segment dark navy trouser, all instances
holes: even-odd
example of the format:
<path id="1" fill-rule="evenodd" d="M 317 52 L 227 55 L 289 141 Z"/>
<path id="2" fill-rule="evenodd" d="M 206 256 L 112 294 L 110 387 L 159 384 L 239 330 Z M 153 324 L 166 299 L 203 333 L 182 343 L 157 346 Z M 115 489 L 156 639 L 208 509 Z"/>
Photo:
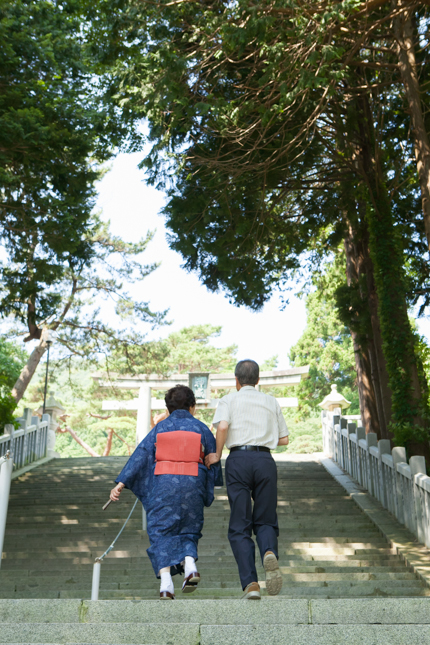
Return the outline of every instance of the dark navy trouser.
<path id="1" fill-rule="evenodd" d="M 278 558 L 278 537 L 279 533 L 276 509 L 277 505 L 277 474 L 276 463 L 269 452 L 251 451 L 233 451 L 226 460 L 225 473 L 228 497 L 231 511 L 228 533 L 229 541 L 238 566 L 241 583 L 243 589 L 252 582 L 258 581 L 255 563 L 255 546 L 252 537 L 254 531 L 262 560 L 268 550 L 273 551 Z"/>

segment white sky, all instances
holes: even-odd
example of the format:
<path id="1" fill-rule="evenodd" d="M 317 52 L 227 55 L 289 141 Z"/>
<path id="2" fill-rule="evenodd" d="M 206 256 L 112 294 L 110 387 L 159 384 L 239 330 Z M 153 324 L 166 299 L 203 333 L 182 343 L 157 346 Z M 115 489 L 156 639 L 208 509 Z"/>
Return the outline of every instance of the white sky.
<path id="1" fill-rule="evenodd" d="M 281 312 L 279 296 L 274 295 L 261 312 L 255 313 L 243 307 L 235 307 L 220 293 L 212 293 L 199 283 L 198 277 L 181 269 L 182 257 L 168 247 L 165 236 L 164 219 L 158 214 L 163 204 L 163 194 L 146 185 L 144 173 L 136 167 L 143 154 L 121 154 L 114 161 L 110 170 L 98 185 L 99 193 L 97 207 L 101 209 L 103 219 L 110 220 L 112 232 L 127 241 L 134 241 L 146 235 L 147 231 L 157 229 L 156 234 L 143 257 L 145 264 L 160 260 L 162 265 L 141 283 L 141 292 L 130 290 L 138 298 L 149 302 L 153 312 L 170 308 L 169 320 L 173 320 L 172 326 L 161 328 L 152 334 L 150 338 L 167 336 L 170 332 L 195 324 L 206 324 L 221 325 L 223 329 L 221 336 L 213 343 L 218 346 L 239 345 L 238 359 L 249 357 L 261 362 L 275 354 L 279 355 L 278 369 L 289 367 L 288 355 L 289 349 L 300 337 L 306 324 L 305 302 L 293 296 L 293 292 L 289 293 L 290 304 Z"/>

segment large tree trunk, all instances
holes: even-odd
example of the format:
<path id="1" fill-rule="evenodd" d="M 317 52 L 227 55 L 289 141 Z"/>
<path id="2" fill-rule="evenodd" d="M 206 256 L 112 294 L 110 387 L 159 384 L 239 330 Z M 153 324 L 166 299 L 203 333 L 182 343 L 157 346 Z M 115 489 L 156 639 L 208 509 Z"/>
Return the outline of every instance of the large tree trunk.
<path id="1" fill-rule="evenodd" d="M 374 432 L 381 438 L 381 432 L 379 415 L 374 385 L 372 378 L 372 373 L 370 360 L 367 346 L 369 342 L 363 342 L 363 338 L 352 328 L 351 333 L 353 343 L 357 377 L 357 385 L 359 393 L 360 411 L 362 419 L 362 423 L 367 433 Z M 354 239 L 354 233 L 350 224 L 349 227 L 349 234 L 344 241 L 344 245 L 346 257 L 346 270 L 348 287 L 359 283 L 359 275 L 360 265 L 359 254 Z"/>
<path id="2" fill-rule="evenodd" d="M 370 316 L 371 330 L 368 347 L 372 381 L 374 386 L 380 424 L 381 439 L 392 439 L 393 435 L 388 429 L 392 414 L 392 394 L 389 385 L 389 377 L 385 358 L 383 350 L 383 343 L 379 316 L 378 303 L 378 298 L 374 278 L 373 264 L 369 254 L 367 234 L 362 244 L 361 267 L 361 271 L 366 277 L 366 294 Z"/>
<path id="3" fill-rule="evenodd" d="M 367 185 L 369 200 L 366 211 L 366 220 L 369 232 L 369 253 L 373 266 L 383 352 L 386 364 L 392 397 L 392 420 L 395 425 L 394 433 L 398 441 L 411 447 L 413 442 L 415 452 L 423 455 L 430 459 L 427 416 L 428 412 L 427 389 L 426 384 L 421 382 L 413 335 L 407 312 L 405 281 L 401 246 L 394 226 L 391 204 L 380 164 L 380 155 L 375 154 L 375 142 L 372 116 L 369 104 L 366 97 L 360 98 L 356 116 L 359 138 L 361 170 Z M 424 429 L 422 443 L 414 443 L 419 430 Z"/>
<path id="4" fill-rule="evenodd" d="M 39 343 L 32 352 L 26 364 L 22 370 L 13 388 L 11 393 L 16 402 L 19 403 L 25 392 L 47 348 L 43 333 Z"/>
<path id="5" fill-rule="evenodd" d="M 414 142 L 415 154 L 421 194 L 425 231 L 428 245 L 430 250 L 430 144 L 424 121 L 419 82 L 416 66 L 414 31 L 411 17 L 413 11 L 405 0 L 394 0 L 394 6 L 403 9 L 398 17 L 394 18 L 394 32 L 396 38 L 399 66 L 411 117 L 412 131 Z"/>

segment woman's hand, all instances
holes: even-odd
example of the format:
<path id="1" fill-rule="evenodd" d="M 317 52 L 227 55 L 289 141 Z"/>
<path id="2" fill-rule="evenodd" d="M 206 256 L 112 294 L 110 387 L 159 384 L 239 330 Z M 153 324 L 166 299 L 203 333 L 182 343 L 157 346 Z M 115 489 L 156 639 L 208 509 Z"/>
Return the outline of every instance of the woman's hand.
<path id="1" fill-rule="evenodd" d="M 210 466 L 220 461 L 220 458 L 217 453 L 209 453 L 205 458 L 205 464 L 208 469 L 210 469 Z"/>
<path id="2" fill-rule="evenodd" d="M 123 489 L 125 486 L 122 482 L 118 483 L 116 487 L 111 490 L 110 495 L 110 499 L 115 502 L 119 501 L 120 494 Z"/>

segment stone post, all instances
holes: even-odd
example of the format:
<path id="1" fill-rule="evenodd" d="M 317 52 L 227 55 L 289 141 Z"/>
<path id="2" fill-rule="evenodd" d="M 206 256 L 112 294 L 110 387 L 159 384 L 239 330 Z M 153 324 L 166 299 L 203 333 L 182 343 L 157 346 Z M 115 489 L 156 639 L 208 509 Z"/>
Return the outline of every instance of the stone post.
<path id="1" fill-rule="evenodd" d="M 397 518 L 400 523 L 405 523 L 405 519 L 403 499 L 403 494 L 400 480 L 400 476 L 397 470 L 397 465 L 401 463 L 407 463 L 406 452 L 405 447 L 394 447 L 392 450 L 393 465 L 394 469 L 395 487 L 395 513 Z"/>
<path id="2" fill-rule="evenodd" d="M 150 431 L 151 427 L 151 387 L 145 384 L 140 387 L 139 392 L 137 414 L 136 439 L 136 446 L 140 443 Z M 142 526 L 144 532 L 147 528 L 146 513 L 142 507 L 143 514 L 142 517 Z"/>
<path id="3" fill-rule="evenodd" d="M 416 534 L 420 542 L 425 543 L 426 537 L 425 515 L 423 513 L 423 507 L 421 504 L 420 490 L 416 482 L 416 477 L 418 477 L 426 474 L 426 467 L 425 458 L 422 456 L 412 456 L 409 460 L 409 464 L 411 471 L 411 480 L 413 495 L 415 515 L 414 522 L 416 529 Z"/>
<path id="4" fill-rule="evenodd" d="M 365 428 L 361 426 L 356 428 L 357 446 L 357 450 L 356 454 L 357 464 L 357 479 L 360 485 L 363 485 L 364 480 L 363 465 L 363 457 L 361 452 L 361 448 L 359 443 L 361 440 L 365 440 L 366 435 Z"/>
<path id="5" fill-rule="evenodd" d="M 136 439 L 136 445 L 138 445 L 150 431 L 151 427 L 151 388 L 147 385 L 144 384 L 140 387 L 139 392 L 137 414 Z"/>
<path id="6" fill-rule="evenodd" d="M 7 516 L 11 479 L 13 467 L 13 455 L 8 452 L 5 457 L 1 458 L 0 463 L 0 566 L 1 568 L 2 553 Z"/>
<path id="7" fill-rule="evenodd" d="M 379 499 L 380 503 L 384 506 L 384 508 L 388 509 L 388 488 L 389 482 L 386 481 L 384 469 L 382 459 L 383 454 L 391 455 L 391 444 L 390 440 L 385 439 L 378 441 L 378 464 L 379 486 L 380 494 Z"/>

